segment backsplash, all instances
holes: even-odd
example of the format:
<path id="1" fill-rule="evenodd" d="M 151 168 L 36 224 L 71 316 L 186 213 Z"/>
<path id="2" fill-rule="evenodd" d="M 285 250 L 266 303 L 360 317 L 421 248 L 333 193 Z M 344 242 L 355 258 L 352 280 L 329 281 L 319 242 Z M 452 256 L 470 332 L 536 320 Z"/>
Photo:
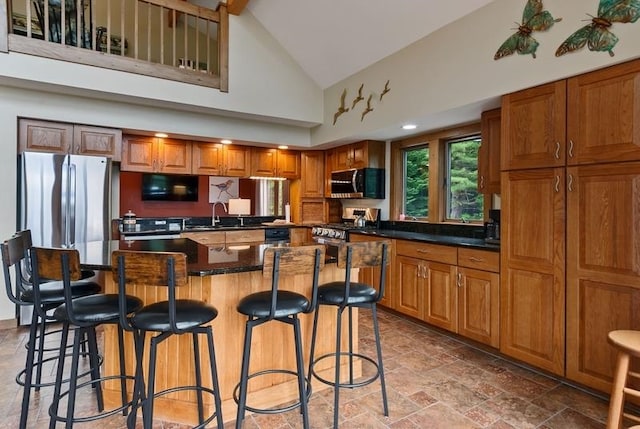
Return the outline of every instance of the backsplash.
<path id="1" fill-rule="evenodd" d="M 394 221 L 382 221 L 380 225 L 380 229 L 386 229 L 402 231 L 429 234 L 455 236 L 460 237 L 484 239 L 485 236 L 484 225 L 467 225 L 462 224 L 458 225 L 454 224 L 438 224 L 422 222 Z"/>

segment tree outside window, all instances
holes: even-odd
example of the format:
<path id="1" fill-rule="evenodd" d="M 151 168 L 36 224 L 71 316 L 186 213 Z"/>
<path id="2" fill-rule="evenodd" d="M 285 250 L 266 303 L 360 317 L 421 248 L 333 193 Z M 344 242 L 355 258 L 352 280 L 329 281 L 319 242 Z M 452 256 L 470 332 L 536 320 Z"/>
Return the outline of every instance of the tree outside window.
<path id="1" fill-rule="evenodd" d="M 447 171 L 446 218 L 450 220 L 475 221 L 483 219 L 483 195 L 478 192 L 477 182 L 478 172 L 478 152 L 481 141 L 479 135 L 447 142 Z"/>
<path id="2" fill-rule="evenodd" d="M 424 218 L 428 216 L 429 194 L 429 150 L 428 146 L 424 146 L 405 150 L 403 164 L 404 168 L 403 205 L 404 214 L 408 217 Z"/>

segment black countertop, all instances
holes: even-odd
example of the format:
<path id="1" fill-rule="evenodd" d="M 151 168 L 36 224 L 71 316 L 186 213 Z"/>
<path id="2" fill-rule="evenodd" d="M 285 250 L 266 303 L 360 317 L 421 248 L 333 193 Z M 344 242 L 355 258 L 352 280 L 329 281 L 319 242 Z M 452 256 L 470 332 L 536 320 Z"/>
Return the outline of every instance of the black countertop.
<path id="1" fill-rule="evenodd" d="M 418 232 L 402 231 L 386 229 L 364 229 L 362 230 L 350 230 L 350 234 L 359 234 L 394 239 L 400 239 L 433 244 L 438 244 L 451 246 L 471 248 L 499 252 L 501 245 L 486 243 L 484 239 L 434 234 L 430 234 Z"/>
<path id="2" fill-rule="evenodd" d="M 187 267 L 189 276 L 203 276 L 254 271 L 262 270 L 264 250 L 269 247 L 276 247 L 289 246 L 289 242 L 253 243 L 234 244 L 230 243 L 214 246 L 206 246 L 185 238 L 163 239 L 132 241 L 123 240 L 117 241 L 99 241 L 77 244 L 83 268 L 107 271 L 111 270 L 111 253 L 115 250 L 124 250 L 170 252 L 181 252 L 187 254 Z M 335 262 L 331 257 L 327 256 L 326 263 Z"/>

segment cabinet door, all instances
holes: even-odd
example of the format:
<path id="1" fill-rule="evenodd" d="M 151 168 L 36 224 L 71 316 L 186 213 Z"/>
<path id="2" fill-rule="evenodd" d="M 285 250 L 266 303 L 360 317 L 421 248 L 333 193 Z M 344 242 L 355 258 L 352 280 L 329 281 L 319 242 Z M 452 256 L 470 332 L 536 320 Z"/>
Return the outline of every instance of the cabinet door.
<path id="1" fill-rule="evenodd" d="M 566 81 L 559 81 L 503 96 L 502 102 L 501 163 L 501 170 L 507 170 L 562 166 L 565 162 L 566 112 Z"/>
<path id="2" fill-rule="evenodd" d="M 74 138 L 73 153 L 85 155 L 104 156 L 111 158 L 115 161 L 121 161 L 122 143 L 122 130 L 116 129 L 78 125 L 77 125 L 74 128 Z"/>
<path id="3" fill-rule="evenodd" d="M 324 189 L 325 187 L 325 197 L 331 197 L 331 175 L 332 171 L 336 171 L 337 169 L 335 166 L 335 150 L 326 150 L 325 153 L 325 179 L 324 177 L 325 184 Z"/>
<path id="4" fill-rule="evenodd" d="M 638 238 L 640 210 L 640 162 L 622 163 L 578 166 L 567 169 L 568 190 L 567 197 L 567 377 L 581 383 L 604 392 L 609 392 L 615 363 L 615 349 L 607 343 L 608 331 L 619 329 L 640 330 L 640 275 Z"/>
<path id="5" fill-rule="evenodd" d="M 151 172 L 155 171 L 155 138 L 143 136 L 126 136 L 124 139 L 122 151 L 121 170 L 124 171 Z"/>
<path id="6" fill-rule="evenodd" d="M 277 155 L 277 176 L 291 179 L 295 179 L 300 178 L 300 153 L 297 151 L 282 150 L 278 150 Z"/>
<path id="7" fill-rule="evenodd" d="M 191 174 L 192 159 L 191 142 L 181 140 L 165 139 L 157 139 L 157 163 L 156 170 L 164 173 L 187 174 Z"/>
<path id="8" fill-rule="evenodd" d="M 251 176 L 272 177 L 276 176 L 277 164 L 277 149 L 257 148 L 251 148 Z"/>
<path id="9" fill-rule="evenodd" d="M 481 118 L 481 144 L 478 154 L 478 191 L 484 194 L 500 194 L 500 153 L 501 131 L 501 109 L 494 109 L 494 110 L 483 112 Z"/>
<path id="10" fill-rule="evenodd" d="M 351 145 L 346 145 L 335 148 L 333 151 L 334 155 L 334 166 L 335 170 L 343 170 L 351 168 L 353 156 L 353 149 Z"/>
<path id="11" fill-rule="evenodd" d="M 640 160 L 640 59 L 582 75 L 568 80 L 568 120 L 567 131 L 569 146 L 567 163 L 571 165 L 580 164 Z"/>
<path id="12" fill-rule="evenodd" d="M 425 303 L 424 320 L 429 323 L 442 328 L 453 332 L 457 332 L 458 320 L 457 309 L 458 303 L 456 281 L 455 283 L 457 267 L 450 265 L 431 262 L 424 262 L 427 268 L 426 273 Z"/>
<path id="13" fill-rule="evenodd" d="M 301 191 L 302 197 L 317 198 L 324 198 L 324 180 L 325 176 L 324 161 L 324 151 L 306 151 L 301 153 Z"/>
<path id="14" fill-rule="evenodd" d="M 352 144 L 350 149 L 351 157 L 350 168 L 363 168 L 368 167 L 368 142 L 366 141 L 356 143 Z"/>
<path id="15" fill-rule="evenodd" d="M 499 347 L 499 274 L 491 272 L 459 267 L 457 281 L 459 297 L 458 306 L 459 318 L 458 333 L 479 342 L 495 347 Z"/>
<path id="16" fill-rule="evenodd" d="M 27 119 L 19 119 L 19 152 L 32 151 L 58 153 L 65 154 L 71 152 L 73 139 L 73 125 L 69 124 Z"/>
<path id="17" fill-rule="evenodd" d="M 395 265 L 395 283 L 397 286 L 396 310 L 402 313 L 419 319 L 423 319 L 424 284 L 425 270 L 424 264 L 421 260 L 400 255 L 397 255 Z"/>
<path id="18" fill-rule="evenodd" d="M 246 146 L 229 145 L 224 147 L 224 176 L 241 177 L 246 177 L 250 175 L 251 167 L 251 148 Z"/>
<path id="19" fill-rule="evenodd" d="M 193 167 L 192 169 L 194 174 L 219 176 L 222 175 L 223 157 L 223 145 L 219 143 L 193 142 L 192 147 Z"/>
<path id="20" fill-rule="evenodd" d="M 565 208 L 564 168 L 504 172 L 502 178 L 501 280 L 500 297 L 500 352 L 560 375 L 564 374 L 565 272 Z"/>
<path id="21" fill-rule="evenodd" d="M 393 298 L 395 294 L 395 284 L 392 284 L 393 250 L 393 243 L 388 250 L 388 263 L 385 276 L 385 289 L 384 294 L 379 304 L 394 309 L 394 305 Z M 381 270 L 380 266 L 373 268 L 361 268 L 359 272 L 359 282 L 365 283 L 378 288 Z M 381 241 L 386 239 L 356 234 L 351 234 L 349 240 L 353 242 L 372 241 Z"/>

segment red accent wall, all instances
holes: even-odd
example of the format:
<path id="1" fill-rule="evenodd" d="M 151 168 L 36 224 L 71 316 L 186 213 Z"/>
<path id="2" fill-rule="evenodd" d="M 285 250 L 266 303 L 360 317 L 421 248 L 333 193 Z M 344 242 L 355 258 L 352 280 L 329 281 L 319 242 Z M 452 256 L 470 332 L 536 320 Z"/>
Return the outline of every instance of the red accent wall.
<path id="1" fill-rule="evenodd" d="M 199 176 L 198 189 L 198 202 L 147 201 L 142 201 L 141 194 L 142 173 L 134 172 L 120 172 L 120 218 L 129 210 L 135 213 L 137 217 L 208 217 L 212 216 L 212 205 L 208 202 L 209 196 L 208 192 L 209 184 L 209 180 L 208 176 Z M 254 189 L 250 185 L 251 179 L 247 180 L 241 180 L 239 192 L 241 198 L 251 198 L 253 203 L 253 197 Z M 227 215 L 220 204 L 216 208 L 216 214 L 222 216 Z M 243 182 L 250 182 L 244 185 Z"/>

